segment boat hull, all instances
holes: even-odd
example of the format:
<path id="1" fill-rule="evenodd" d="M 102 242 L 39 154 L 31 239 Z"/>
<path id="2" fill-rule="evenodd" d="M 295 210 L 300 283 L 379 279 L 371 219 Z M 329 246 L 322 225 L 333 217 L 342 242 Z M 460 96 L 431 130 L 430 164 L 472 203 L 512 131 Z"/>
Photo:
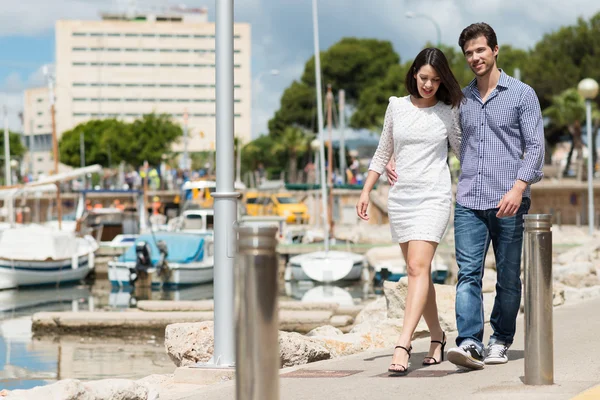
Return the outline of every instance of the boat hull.
<path id="1" fill-rule="evenodd" d="M 42 261 L 12 260 L 0 259 L 0 289 L 7 289 L 21 287 L 26 287 L 50 285 L 56 285 L 81 281 L 93 270 L 94 261 L 88 255 L 78 257 L 77 264 L 70 260 Z"/>
<path id="2" fill-rule="evenodd" d="M 178 287 L 192 285 L 197 285 L 212 282 L 214 277 L 214 270 L 212 262 L 193 262 L 187 264 L 169 263 L 169 267 L 171 271 L 170 277 L 164 282 L 157 273 L 155 268 L 151 268 L 149 272 L 152 278 L 152 288 L 165 287 Z M 112 286 L 122 288 L 130 286 L 130 269 L 136 268 L 134 262 L 114 262 L 109 262 L 108 276 Z"/>

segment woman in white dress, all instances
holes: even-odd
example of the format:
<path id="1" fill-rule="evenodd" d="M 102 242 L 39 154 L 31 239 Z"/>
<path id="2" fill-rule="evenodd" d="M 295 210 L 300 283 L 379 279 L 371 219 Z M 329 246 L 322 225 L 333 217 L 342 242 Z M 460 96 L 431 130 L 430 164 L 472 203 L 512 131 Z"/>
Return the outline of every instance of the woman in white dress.
<path id="1" fill-rule="evenodd" d="M 397 180 L 390 189 L 388 199 L 388 212 L 393 240 L 399 243 L 407 265 L 408 289 L 404 318 L 403 330 L 397 341 L 389 371 L 400 376 L 406 374 L 411 351 L 411 339 L 422 315 L 429 328 L 432 340 L 428 355 L 423 361 L 424 366 L 442 363 L 446 339 L 438 320 L 435 291 L 431 277 L 431 264 L 437 247 L 448 224 L 452 206 L 451 177 L 447 163 L 448 143 L 455 153 L 459 154 L 461 133 L 459 119 L 459 107 L 463 97 L 459 84 L 451 71 L 443 52 L 435 48 L 427 48 L 417 56 L 406 77 L 405 86 L 410 95 L 401 98 L 391 97 L 386 111 L 383 129 L 378 147 L 373 157 L 357 207 L 358 217 L 368 221 L 367 211 L 370 192 L 389 162 L 396 167 L 391 173 Z"/>

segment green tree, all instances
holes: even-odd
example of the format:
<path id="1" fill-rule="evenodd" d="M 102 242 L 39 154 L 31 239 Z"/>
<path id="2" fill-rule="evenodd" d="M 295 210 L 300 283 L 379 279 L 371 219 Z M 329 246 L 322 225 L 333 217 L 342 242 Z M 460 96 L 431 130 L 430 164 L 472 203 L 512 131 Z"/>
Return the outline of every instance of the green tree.
<path id="1" fill-rule="evenodd" d="M 600 81 L 600 63 L 598 59 L 600 52 L 600 12 L 587 21 L 580 18 L 575 25 L 563 27 L 556 31 L 545 35 L 532 49 L 529 60 L 524 67 L 524 74 L 527 78 L 526 82 L 534 88 L 544 109 L 553 102 L 553 97 L 567 89 L 575 87 L 582 78 L 589 77 Z"/>
<path id="2" fill-rule="evenodd" d="M 272 149 L 278 153 L 283 153 L 288 160 L 289 163 L 287 181 L 291 183 L 296 183 L 298 180 L 297 172 L 298 166 L 298 157 L 303 155 L 309 148 L 310 142 L 315 136 L 306 134 L 306 132 L 297 127 L 287 127 L 281 136 L 275 143 Z"/>
<path id="3" fill-rule="evenodd" d="M 559 129 L 566 130 L 569 134 L 571 138 L 571 149 L 568 156 L 565 170 L 565 174 L 569 171 L 573 152 L 577 149 L 577 176 L 578 180 L 582 180 L 583 166 L 583 154 L 582 125 L 585 121 L 586 115 L 584 99 L 580 96 L 576 89 L 572 88 L 564 91 L 559 95 L 553 96 L 551 105 L 544 110 L 543 115 L 548 117 L 554 126 Z M 598 121 L 600 117 L 597 106 L 593 106 L 593 120 Z M 591 148 L 596 149 L 593 143 Z M 593 154 L 594 161 L 597 155 Z M 597 125 L 595 130 L 597 133 Z"/>
<path id="4" fill-rule="evenodd" d="M 22 134 L 9 131 L 9 142 L 10 148 L 9 152 L 11 157 L 22 158 L 26 151 L 26 150 L 21 141 Z M 0 157 L 4 160 L 4 135 L 2 130 L 1 138 Z"/>
<path id="5" fill-rule="evenodd" d="M 110 150 L 108 146 L 112 143 L 106 141 L 106 136 L 121 138 L 126 138 L 130 136 L 128 131 L 130 127 L 126 123 L 113 119 L 107 119 L 103 120 L 92 120 L 79 124 L 74 128 L 63 133 L 59 142 L 59 147 L 60 161 L 65 164 L 74 167 L 80 167 L 81 163 L 80 150 L 80 139 L 83 135 L 85 151 L 85 161 L 87 165 L 99 164 L 105 167 L 109 167 L 109 160 L 113 163 L 117 163 L 121 161 L 120 153 L 116 152 L 116 147 Z"/>
<path id="6" fill-rule="evenodd" d="M 124 136 L 118 135 L 116 131 L 107 131 L 103 138 L 103 144 L 112 150 L 112 153 L 116 155 L 127 163 L 134 166 L 141 166 L 145 160 L 151 165 L 160 165 L 163 155 L 170 156 L 172 152 L 171 147 L 183 134 L 181 127 L 176 123 L 172 121 L 171 117 L 167 114 L 158 114 L 152 113 L 147 114 L 131 123 L 126 131 Z"/>
<path id="7" fill-rule="evenodd" d="M 390 42 L 370 39 L 344 38 L 320 54 L 322 75 L 323 93 L 327 84 L 332 84 L 334 91 L 344 89 L 346 93 L 346 101 L 350 107 L 354 106 L 358 103 L 360 93 L 365 89 L 377 83 L 385 75 L 391 67 L 399 63 L 399 57 L 394 51 Z M 280 136 L 288 126 L 296 126 L 314 132 L 318 131 L 317 123 L 315 77 L 314 68 L 314 57 L 311 57 L 305 65 L 304 72 L 300 81 L 294 81 L 283 93 L 279 110 L 269 122 L 269 134 L 273 136 Z"/>

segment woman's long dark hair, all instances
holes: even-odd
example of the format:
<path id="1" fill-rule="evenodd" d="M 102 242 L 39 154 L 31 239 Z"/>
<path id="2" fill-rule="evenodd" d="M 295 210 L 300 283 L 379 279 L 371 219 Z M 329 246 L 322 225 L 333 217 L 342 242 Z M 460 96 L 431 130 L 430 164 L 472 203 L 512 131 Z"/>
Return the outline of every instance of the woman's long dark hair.
<path id="1" fill-rule="evenodd" d="M 417 86 L 417 82 L 414 76 L 424 65 L 429 65 L 435 69 L 441 80 L 440 85 L 436 93 L 436 98 L 444 103 L 453 107 L 459 106 L 463 98 L 463 94 L 459 84 L 451 70 L 447 59 L 442 51 L 436 48 L 426 48 L 418 54 L 413 63 L 406 76 L 405 82 L 405 86 L 408 92 L 413 96 L 417 98 L 421 98 Z"/>

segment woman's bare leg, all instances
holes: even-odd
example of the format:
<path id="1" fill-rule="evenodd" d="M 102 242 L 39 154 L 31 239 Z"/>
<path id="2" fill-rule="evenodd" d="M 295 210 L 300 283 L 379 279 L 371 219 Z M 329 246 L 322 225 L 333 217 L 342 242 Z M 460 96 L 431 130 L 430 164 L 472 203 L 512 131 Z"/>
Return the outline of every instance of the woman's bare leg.
<path id="1" fill-rule="evenodd" d="M 431 264 L 438 243 L 425 241 L 412 241 L 400 244 L 407 265 L 408 285 L 408 291 L 405 308 L 403 328 L 400 336 L 397 341 L 397 345 L 402 346 L 409 349 L 414 332 L 426 308 L 426 304 L 430 302 L 429 297 L 431 282 Z M 408 363 L 408 355 L 403 349 L 395 349 L 391 369 L 397 370 L 401 372 Z"/>

